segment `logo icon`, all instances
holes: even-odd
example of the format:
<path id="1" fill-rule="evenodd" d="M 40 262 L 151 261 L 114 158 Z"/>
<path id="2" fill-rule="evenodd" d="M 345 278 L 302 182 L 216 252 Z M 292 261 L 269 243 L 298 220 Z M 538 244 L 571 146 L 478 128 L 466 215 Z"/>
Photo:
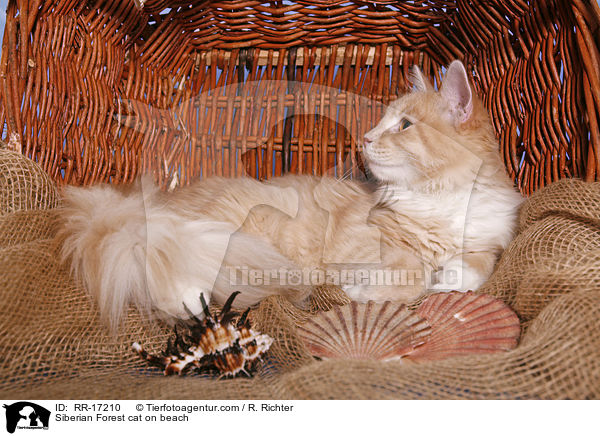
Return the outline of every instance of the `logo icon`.
<path id="1" fill-rule="evenodd" d="M 6 428 L 9 433 L 14 433 L 17 428 L 22 429 L 48 429 L 51 412 L 45 408 L 31 402 L 22 401 L 7 405 L 3 405 L 6 413 Z"/>

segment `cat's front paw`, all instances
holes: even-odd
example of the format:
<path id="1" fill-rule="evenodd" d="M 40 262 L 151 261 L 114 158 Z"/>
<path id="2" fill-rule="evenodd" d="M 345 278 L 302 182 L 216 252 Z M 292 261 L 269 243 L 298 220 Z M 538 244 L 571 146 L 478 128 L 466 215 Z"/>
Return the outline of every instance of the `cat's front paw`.
<path id="1" fill-rule="evenodd" d="M 365 303 L 369 301 L 373 301 L 381 303 L 388 301 L 407 303 L 412 301 L 421 295 L 424 291 L 424 287 L 420 284 L 416 284 L 408 286 L 392 285 L 369 285 L 361 284 L 359 285 L 346 285 L 342 286 L 342 290 L 353 300 L 361 303 Z"/>
<path id="2" fill-rule="evenodd" d="M 362 302 L 360 301 L 366 301 L 369 299 L 364 300 L 362 297 L 364 294 L 367 287 L 368 286 L 360 284 L 358 285 L 342 285 L 341 288 L 351 300 Z"/>
<path id="3" fill-rule="evenodd" d="M 428 289 L 429 291 L 438 292 L 450 292 L 455 291 L 462 292 L 466 292 L 473 289 L 464 288 L 451 285 L 450 285 L 446 283 L 435 283 L 437 284 L 430 285 Z"/>
<path id="4" fill-rule="evenodd" d="M 428 286 L 428 290 L 438 292 L 446 292 L 455 291 L 466 292 L 472 290 L 476 290 L 485 282 L 486 278 L 476 270 L 467 267 L 465 268 L 461 267 L 463 266 L 449 265 L 435 272 L 432 276 L 431 282 Z"/>

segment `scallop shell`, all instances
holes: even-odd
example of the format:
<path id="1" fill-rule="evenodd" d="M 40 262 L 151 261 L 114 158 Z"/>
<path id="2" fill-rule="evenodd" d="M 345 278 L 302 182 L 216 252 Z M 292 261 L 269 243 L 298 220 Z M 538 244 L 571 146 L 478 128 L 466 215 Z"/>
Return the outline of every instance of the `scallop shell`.
<path id="1" fill-rule="evenodd" d="M 408 310 L 405 305 L 387 302 L 383 303 L 368 302 L 364 304 L 352 302 L 344 306 L 334 306 L 332 310 L 327 312 L 320 312 L 298 327 L 298 333 L 310 353 L 315 356 L 325 359 L 337 358 L 344 359 L 375 360 L 389 361 L 399 359 L 413 352 L 416 348 L 424 343 L 430 332 L 429 325 L 416 313 Z"/>
<path id="2" fill-rule="evenodd" d="M 520 326 L 518 317 L 504 302 L 491 296 L 482 294 L 454 292 L 435 294 L 427 298 L 415 312 L 428 321 L 431 327 L 431 334 L 427 339 L 426 343 L 417 349 L 407 358 L 413 361 L 420 361 L 437 360 L 457 356 L 480 353 L 492 353 L 511 350 L 516 347 L 520 333 Z"/>

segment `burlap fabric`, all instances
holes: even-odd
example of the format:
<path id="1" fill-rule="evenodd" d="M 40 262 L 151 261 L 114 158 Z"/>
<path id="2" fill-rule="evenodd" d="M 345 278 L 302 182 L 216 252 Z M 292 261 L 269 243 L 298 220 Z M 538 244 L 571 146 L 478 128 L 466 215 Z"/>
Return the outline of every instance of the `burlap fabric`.
<path id="1" fill-rule="evenodd" d="M 491 279 L 481 291 L 502 297 L 519 313 L 526 327 L 519 346 L 513 351 L 496 355 L 464 357 L 420 364 L 353 361 L 317 361 L 310 356 L 295 334 L 295 325 L 309 316 L 278 297 L 265 300 L 251 315 L 256 327 L 276 339 L 254 378 L 222 379 L 194 374 L 179 377 L 164 377 L 158 369 L 148 367 L 129 348 L 137 340 L 153 352 L 161 350 L 170 333 L 168 326 L 144 319 L 132 308 L 118 334 L 112 335 L 100 324 L 95 305 L 58 261 L 51 207 L 57 204 L 56 190 L 47 177 L 26 159 L 4 152 L 0 155 L 2 205 L 0 225 L 0 333 L 1 397 L 8 399 L 150 399 L 405 399 L 600 398 L 600 233 L 598 218 L 600 211 L 600 184 L 587 184 L 573 180 L 559 182 L 534 195 L 522 209 L 519 233 L 504 255 Z M 324 288 L 316 290 L 311 311 L 348 302 L 336 289 Z"/>
<path id="2" fill-rule="evenodd" d="M 31 160 L 23 158 L 21 154 L 0 146 L 0 216 L 19 211 L 28 210 L 49 209 L 57 206 L 59 197 L 55 186 L 51 179 L 46 172 Z"/>

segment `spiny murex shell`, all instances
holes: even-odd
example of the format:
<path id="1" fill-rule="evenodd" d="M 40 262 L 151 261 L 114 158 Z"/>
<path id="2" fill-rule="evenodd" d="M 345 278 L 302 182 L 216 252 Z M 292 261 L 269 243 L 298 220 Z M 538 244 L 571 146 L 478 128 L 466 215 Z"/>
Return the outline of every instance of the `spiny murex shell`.
<path id="1" fill-rule="evenodd" d="M 251 327 L 248 318 L 249 309 L 244 312 L 234 327 L 232 320 L 237 314 L 230 309 L 233 301 L 240 292 L 234 292 L 229 297 L 218 316 L 212 315 L 202 293 L 200 296 L 205 318 L 201 320 L 189 312 L 195 324 L 188 328 L 189 334 L 181 335 L 175 327 L 175 338 L 169 340 L 166 348 L 161 355 L 153 355 L 146 352 L 142 346 L 136 342 L 132 344 L 132 349 L 152 365 L 162 368 L 165 375 L 177 374 L 181 375 L 185 370 L 191 367 L 202 369 L 215 369 L 224 376 L 236 377 L 240 372 L 250 376 L 255 361 L 270 348 L 273 340 L 270 336 L 254 331 Z"/>
<path id="2" fill-rule="evenodd" d="M 315 356 L 326 359 L 331 358 L 390 361 L 400 359 L 409 354 L 425 342 L 430 330 L 428 323 L 415 313 L 408 310 L 405 305 L 386 302 L 381 304 L 370 301 L 365 304 L 354 302 L 344 306 L 335 306 L 331 311 L 319 313 L 298 327 L 299 334 L 309 352 Z"/>

